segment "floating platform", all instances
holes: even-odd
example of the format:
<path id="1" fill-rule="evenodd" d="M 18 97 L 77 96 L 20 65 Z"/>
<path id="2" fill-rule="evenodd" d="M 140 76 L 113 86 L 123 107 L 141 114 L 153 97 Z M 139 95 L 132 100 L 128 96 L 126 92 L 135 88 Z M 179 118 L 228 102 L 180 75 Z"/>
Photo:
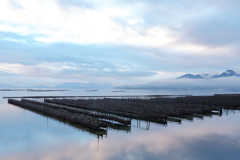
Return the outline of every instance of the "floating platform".
<path id="1" fill-rule="evenodd" d="M 109 128 L 121 128 L 120 130 L 130 131 L 131 127 L 131 119 L 144 120 L 142 121 L 157 123 L 166 126 L 168 122 L 175 122 L 181 125 L 182 120 L 189 121 L 193 121 L 194 118 L 203 119 L 205 117 L 222 116 L 222 112 L 229 109 L 236 110 L 240 110 L 240 94 L 231 94 L 227 95 L 199 96 L 182 96 L 170 95 L 172 96 L 164 95 L 148 95 L 147 98 L 139 98 L 144 96 L 140 94 L 138 98 L 132 96 L 130 97 L 122 96 L 124 97 L 112 96 L 93 96 L 101 99 L 94 99 L 90 96 L 75 97 L 67 96 L 56 99 L 44 96 L 39 99 L 35 97 L 26 97 L 20 101 L 13 99 L 8 99 L 9 103 L 28 109 L 43 113 L 51 117 L 59 118 L 71 122 L 93 129 L 97 131 L 103 130 Z M 90 99 L 81 99 L 87 97 Z"/>
<path id="2" fill-rule="evenodd" d="M 73 114 L 59 110 L 53 109 L 45 106 L 45 105 L 33 103 L 25 101 L 20 101 L 12 99 L 10 99 L 9 98 L 8 103 L 21 106 L 28 109 L 34 110 L 47 114 L 47 115 L 63 119 L 63 120 L 67 120 L 84 126 L 94 129 L 98 131 L 102 128 L 107 128 L 107 125 L 95 119 L 84 116 Z"/>

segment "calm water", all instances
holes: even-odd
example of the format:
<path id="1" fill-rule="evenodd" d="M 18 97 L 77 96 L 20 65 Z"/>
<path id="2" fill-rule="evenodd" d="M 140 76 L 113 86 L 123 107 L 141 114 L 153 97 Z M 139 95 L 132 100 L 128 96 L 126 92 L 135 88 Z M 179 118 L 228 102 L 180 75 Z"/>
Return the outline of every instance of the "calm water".
<path id="1" fill-rule="evenodd" d="M 139 127 L 136 120 L 132 120 L 132 126 L 125 130 L 119 130 L 109 129 L 105 135 L 99 137 L 93 133 L 87 132 L 86 129 L 79 127 L 77 128 L 62 122 L 49 118 L 43 116 L 27 110 L 8 104 L 6 99 L 0 98 L 0 160 L 77 160 L 81 159 L 86 160 L 141 160 L 150 159 L 157 160 L 161 159 L 166 160 L 203 160 L 207 159 L 214 160 L 239 160 L 240 156 L 240 113 L 236 111 L 234 112 L 225 113 L 221 116 L 204 117 L 204 119 L 195 119 L 192 121 L 183 120 L 181 124 L 168 122 L 167 126 L 159 124 L 151 123 L 148 131 L 146 122 L 141 121 Z M 8 92 L 0 92 L 0 95 L 11 96 L 58 95 L 115 95 L 124 94 L 128 95 L 141 94 L 190 94 L 201 95 L 217 93 L 227 93 L 219 91 L 212 92 L 206 91 L 168 91 L 146 90 L 130 90 L 126 92 L 122 92 L 114 93 L 109 90 L 101 90 L 97 92 L 86 92 L 83 90 L 74 90 L 63 92 L 26 92 L 22 91 Z"/>

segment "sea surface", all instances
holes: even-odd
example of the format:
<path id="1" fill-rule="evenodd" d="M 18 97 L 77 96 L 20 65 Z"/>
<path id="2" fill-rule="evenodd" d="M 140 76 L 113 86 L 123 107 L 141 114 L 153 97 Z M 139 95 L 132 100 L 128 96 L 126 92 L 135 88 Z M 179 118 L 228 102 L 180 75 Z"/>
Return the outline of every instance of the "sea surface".
<path id="1" fill-rule="evenodd" d="M 6 99 L 1 98 L 4 96 L 95 96 L 118 95 L 205 95 L 235 93 L 218 90 L 214 91 L 172 90 L 127 90 L 124 92 L 112 92 L 112 90 L 102 90 L 91 92 L 87 92 L 84 90 L 77 90 L 65 91 L 39 92 L 19 91 L 0 91 L 0 160 L 162 160 L 240 160 L 240 112 L 231 110 L 227 112 L 223 112 L 222 116 L 217 115 L 207 116 L 203 118 L 195 118 L 192 120 L 184 120 L 180 123 L 176 122 L 168 122 L 167 125 L 157 123 L 141 121 L 133 119 L 131 127 L 120 129 L 114 129 L 110 128 L 101 135 L 91 131 L 86 128 L 50 118 L 34 112 L 9 104 Z"/>

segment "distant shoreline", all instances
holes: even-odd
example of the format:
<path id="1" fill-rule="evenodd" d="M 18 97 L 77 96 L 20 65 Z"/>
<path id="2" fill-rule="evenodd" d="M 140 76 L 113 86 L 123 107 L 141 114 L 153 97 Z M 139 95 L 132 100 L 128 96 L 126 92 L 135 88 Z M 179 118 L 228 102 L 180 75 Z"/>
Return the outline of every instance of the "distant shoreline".
<path id="1" fill-rule="evenodd" d="M 98 91 L 100 90 L 85 90 L 87 92 Z"/>
<path id="2" fill-rule="evenodd" d="M 26 91 L 39 92 L 44 92 L 57 91 L 71 91 L 69 90 L 42 90 L 36 89 L 38 90 L 32 89 L 27 89 Z"/>
<path id="3" fill-rule="evenodd" d="M 44 92 L 57 91 L 71 91 L 69 90 L 53 90 L 39 89 L 0 89 L 0 91 L 25 91 L 38 92 Z"/>
<path id="4" fill-rule="evenodd" d="M 0 91 L 26 91 L 26 89 L 0 89 Z"/>
<path id="5" fill-rule="evenodd" d="M 125 92 L 125 90 L 113 90 L 115 91 L 111 91 L 114 92 Z"/>

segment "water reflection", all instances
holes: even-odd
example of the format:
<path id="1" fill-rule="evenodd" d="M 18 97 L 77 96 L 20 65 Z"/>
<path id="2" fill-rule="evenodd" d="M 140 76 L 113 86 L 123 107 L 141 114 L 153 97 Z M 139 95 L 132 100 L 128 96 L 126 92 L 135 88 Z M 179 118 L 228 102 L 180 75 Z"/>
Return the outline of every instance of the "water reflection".
<path id="1" fill-rule="evenodd" d="M 0 104 L 0 127 L 2 128 L 0 134 L 0 159 L 7 160 L 45 160 L 49 159 L 54 160 L 62 160 L 69 159 L 73 160 L 84 159 L 88 160 L 137 159 L 162 159 L 167 160 L 178 159 L 182 160 L 189 159 L 218 159 L 222 160 L 231 159 L 239 159 L 240 155 L 240 115 L 238 110 L 223 110 L 222 114 L 216 113 L 190 116 L 181 118 L 173 118 L 166 121 L 146 121 L 142 119 L 136 119 L 132 118 L 131 126 L 123 126 L 115 124 L 109 124 L 108 130 L 101 133 L 97 133 L 93 130 L 70 122 L 59 119 L 47 117 L 43 114 L 34 112 L 4 103 Z"/>
<path id="2" fill-rule="evenodd" d="M 208 121 L 208 123 L 200 123 L 195 126 L 194 123 L 187 123 L 178 127 L 170 125 L 166 128 L 152 126 L 155 130 L 151 132 L 140 130 L 135 128 L 132 133 L 127 136 L 121 132 L 119 133 L 109 131 L 110 137 L 107 138 L 98 142 L 97 139 L 93 139 L 85 143 L 81 143 L 81 138 L 77 141 L 66 141 L 51 145 L 45 146 L 39 146 L 37 148 L 29 148 L 24 151 L 6 155 L 1 157 L 1 158 L 9 160 L 16 159 L 22 160 L 31 159 L 52 159 L 56 160 L 61 159 L 87 159 L 91 160 L 96 159 L 102 160 L 111 159 L 188 159 L 234 159 L 235 156 L 239 156 L 239 145 L 240 145 L 238 133 L 239 133 L 239 126 L 230 126 L 227 124 L 220 124 L 215 121 Z M 227 117 L 227 121 L 232 120 Z M 97 153 L 97 144 L 99 148 Z"/>

